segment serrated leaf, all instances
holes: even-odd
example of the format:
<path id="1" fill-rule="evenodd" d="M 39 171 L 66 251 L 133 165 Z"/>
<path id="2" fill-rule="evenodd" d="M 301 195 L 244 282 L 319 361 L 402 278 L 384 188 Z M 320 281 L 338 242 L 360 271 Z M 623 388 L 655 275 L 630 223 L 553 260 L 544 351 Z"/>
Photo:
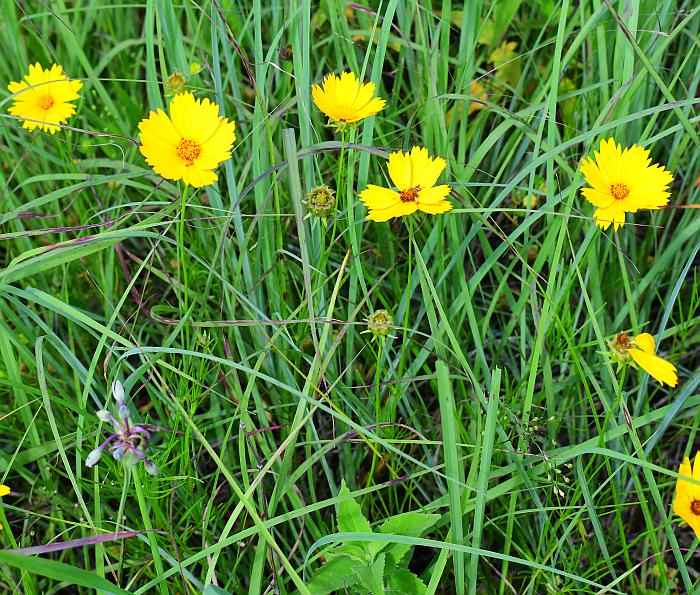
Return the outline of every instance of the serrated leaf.
<path id="1" fill-rule="evenodd" d="M 401 535 L 411 537 L 420 537 L 430 529 L 441 516 L 437 514 L 429 514 L 415 511 L 405 513 L 388 518 L 379 528 L 379 532 L 383 534 Z M 404 555 L 411 549 L 411 544 L 387 543 L 374 542 L 369 544 L 369 551 L 373 555 L 382 550 L 386 547 L 387 556 L 390 569 L 399 564 Z"/>
<path id="2" fill-rule="evenodd" d="M 359 505 L 353 498 L 349 497 L 350 492 L 343 479 L 339 494 L 340 498 L 345 497 L 338 504 L 338 510 L 337 515 L 338 527 L 340 532 L 352 532 L 373 533 L 369 522 L 364 516 Z"/>
<path id="3" fill-rule="evenodd" d="M 358 579 L 358 570 L 360 567 L 355 559 L 345 556 L 334 556 L 325 563 L 314 575 L 312 579 L 307 586 L 312 595 L 326 595 L 333 592 L 350 587 L 356 583 Z"/>
<path id="4" fill-rule="evenodd" d="M 370 566 L 364 566 L 358 567 L 358 579 L 361 585 L 374 595 L 382 595 L 385 593 L 384 586 L 384 572 L 386 557 L 382 552 L 374 561 Z"/>
<path id="5" fill-rule="evenodd" d="M 348 556 L 363 564 L 369 563 L 370 559 L 367 551 L 362 542 L 357 542 L 350 541 L 334 547 L 328 554 L 328 557 L 343 556 Z"/>
<path id="6" fill-rule="evenodd" d="M 411 572 L 405 569 L 400 569 L 389 574 L 388 582 L 386 591 L 387 595 L 393 594 L 410 595 L 423 595 L 427 592 L 427 588 L 420 578 Z"/>

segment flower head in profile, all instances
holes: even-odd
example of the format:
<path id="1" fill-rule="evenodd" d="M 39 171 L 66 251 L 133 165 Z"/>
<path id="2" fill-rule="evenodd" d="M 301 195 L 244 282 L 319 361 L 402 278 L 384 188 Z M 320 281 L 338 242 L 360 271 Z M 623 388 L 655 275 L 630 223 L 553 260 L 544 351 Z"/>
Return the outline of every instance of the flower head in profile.
<path id="1" fill-rule="evenodd" d="M 112 425 L 113 433 L 97 447 L 90 452 L 86 458 L 85 465 L 89 468 L 98 464 L 105 450 L 109 448 L 114 459 L 127 463 L 143 462 L 146 471 L 153 476 L 158 476 L 159 470 L 155 463 L 146 456 L 145 452 L 150 444 L 153 432 L 159 428 L 145 424 L 135 424 L 132 420 L 129 408 L 125 401 L 125 395 L 124 388 L 121 382 L 117 380 L 112 384 L 112 393 L 117 405 L 117 415 L 115 416 L 108 409 L 98 410 L 97 417 L 103 422 Z"/>
<path id="2" fill-rule="evenodd" d="M 200 187 L 211 184 L 218 179 L 214 169 L 231 157 L 231 148 L 235 140 L 235 123 L 219 116 L 219 106 L 207 99 L 197 100 L 189 91 L 175 95 L 169 106 L 170 115 L 159 109 L 140 122 L 140 149 L 148 164 L 162 177 L 175 181 L 182 179 L 185 183 L 194 187 Z"/>
<path id="3" fill-rule="evenodd" d="M 446 185 L 435 185 L 446 165 L 445 160 L 439 157 L 430 158 L 426 148 L 415 147 L 409 152 L 395 151 L 389 155 L 388 173 L 397 190 L 371 185 L 360 193 L 360 198 L 369 210 L 367 219 L 379 222 L 392 218 L 411 214 L 418 210 L 432 214 L 442 213 L 451 210 L 452 204 L 444 198 L 450 193 L 450 187 Z"/>
<path id="4" fill-rule="evenodd" d="M 599 151 L 595 152 L 595 160 L 585 157 L 581 164 L 581 170 L 590 187 L 582 189 L 582 194 L 597 209 L 594 214 L 598 226 L 605 230 L 613 223 L 615 230 L 624 225 L 626 213 L 634 213 L 641 209 L 658 209 L 667 204 L 670 196 L 668 187 L 673 180 L 672 174 L 659 164 L 651 165 L 649 150 L 635 145 L 624 149 L 611 138 L 601 142 Z"/>
<path id="5" fill-rule="evenodd" d="M 674 513 L 681 517 L 693 530 L 700 540 L 700 483 L 695 483 L 684 479 L 678 478 L 676 484 L 676 494 L 672 505 Z M 678 471 L 679 475 L 700 482 L 700 452 L 697 453 L 694 462 L 692 466 L 688 457 L 685 458 Z"/>
<path id="6" fill-rule="evenodd" d="M 29 73 L 19 82 L 9 82 L 8 89 L 13 95 L 13 104 L 7 112 L 24 120 L 22 126 L 28 130 L 39 129 L 53 134 L 60 129 L 59 125 L 65 122 L 75 113 L 76 107 L 72 102 L 80 98 L 78 92 L 82 87 L 82 82 L 78 80 L 71 80 L 66 77 L 61 66 L 53 64 L 50 69 L 43 69 L 40 64 L 29 65 Z"/>
<path id="7" fill-rule="evenodd" d="M 334 123 L 342 132 L 347 126 L 377 113 L 385 107 L 386 101 L 378 97 L 374 97 L 375 83 L 362 83 L 352 72 L 343 72 L 338 76 L 334 74 L 328 74 L 324 79 L 322 86 L 313 85 L 312 92 L 314 103 L 329 119 L 329 123 Z"/>
<path id="8" fill-rule="evenodd" d="M 653 336 L 648 333 L 639 334 L 633 338 L 625 332 L 618 334 L 610 343 L 610 351 L 613 359 L 621 363 L 630 363 L 644 370 L 662 385 L 666 384 L 672 387 L 677 385 L 678 380 L 675 366 L 669 362 L 655 355 L 655 342 Z"/>

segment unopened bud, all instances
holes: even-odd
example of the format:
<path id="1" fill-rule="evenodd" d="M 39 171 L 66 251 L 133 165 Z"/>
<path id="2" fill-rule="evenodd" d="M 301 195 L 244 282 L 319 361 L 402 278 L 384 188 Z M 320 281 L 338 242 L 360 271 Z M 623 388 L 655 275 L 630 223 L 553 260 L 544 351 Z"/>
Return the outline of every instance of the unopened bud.
<path id="1" fill-rule="evenodd" d="M 155 477 L 160 475 L 160 473 L 158 468 L 155 463 L 149 460 L 145 460 L 144 463 L 146 470 L 150 475 Z"/>
<path id="2" fill-rule="evenodd" d="M 85 463 L 86 467 L 90 468 L 96 465 L 100 460 L 104 451 L 100 448 L 96 448 L 91 451 L 86 459 Z"/>
<path id="3" fill-rule="evenodd" d="M 393 317 L 384 309 L 379 309 L 368 316 L 366 320 L 368 324 L 368 331 L 374 335 L 382 337 L 388 335 L 394 323 Z"/>
<path id="4" fill-rule="evenodd" d="M 333 214 L 336 208 L 336 202 L 335 191 L 326 185 L 320 185 L 312 189 L 306 196 L 304 202 L 310 214 L 319 217 L 327 217 Z"/>
<path id="5" fill-rule="evenodd" d="M 102 409 L 102 410 L 97 411 L 97 417 L 102 421 L 107 423 L 111 422 L 111 417 L 112 419 L 111 413 L 107 410 Z"/>
<path id="6" fill-rule="evenodd" d="M 124 388 L 122 384 L 119 380 L 115 380 L 112 385 L 112 393 L 116 401 L 120 403 L 124 401 L 125 395 Z"/>

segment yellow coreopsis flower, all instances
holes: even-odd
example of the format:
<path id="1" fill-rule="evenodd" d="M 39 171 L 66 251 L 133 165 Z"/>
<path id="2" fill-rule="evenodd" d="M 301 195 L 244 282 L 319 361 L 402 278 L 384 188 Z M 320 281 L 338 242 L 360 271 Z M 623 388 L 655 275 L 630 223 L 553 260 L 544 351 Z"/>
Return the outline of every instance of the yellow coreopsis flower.
<path id="1" fill-rule="evenodd" d="M 29 73 L 19 82 L 10 82 L 8 86 L 9 91 L 14 94 L 13 105 L 7 110 L 10 114 L 23 119 L 23 127 L 29 130 L 38 128 L 43 131 L 47 131 L 53 134 L 60 129 L 59 125 L 65 122 L 75 113 L 76 106 L 71 102 L 80 98 L 78 92 L 82 87 L 82 82 L 78 80 L 69 80 L 64 73 L 60 65 L 53 64 L 50 69 L 44 69 L 37 63 L 29 66 Z"/>
<path id="2" fill-rule="evenodd" d="M 582 194 L 597 209 L 594 214 L 598 226 L 605 230 L 613 223 L 615 230 L 624 225 L 626 212 L 634 213 L 641 209 L 658 209 L 667 204 L 670 196 L 668 187 L 673 180 L 672 174 L 659 164 L 650 165 L 649 150 L 635 145 L 623 150 L 621 145 L 617 145 L 614 138 L 601 141 L 600 150 L 595 153 L 595 161 L 590 158 L 584 158 L 581 164 L 581 171 L 591 188 L 582 188 Z"/>
<path id="3" fill-rule="evenodd" d="M 659 382 L 662 386 L 666 384 L 672 387 L 677 385 L 678 379 L 675 366 L 669 362 L 655 355 L 655 342 L 653 336 L 648 333 L 641 333 L 633 338 L 625 332 L 618 334 L 610 344 L 611 353 L 616 360 L 623 363 L 633 362 Z"/>
<path id="4" fill-rule="evenodd" d="M 680 478 L 678 478 L 676 484 L 676 494 L 672 505 L 674 513 L 681 517 L 693 530 L 700 540 L 700 485 L 694 483 Z M 700 481 L 700 461 L 698 457 L 700 452 L 696 454 L 693 466 L 687 456 L 679 468 L 678 474 L 683 476 Z"/>
<path id="5" fill-rule="evenodd" d="M 375 90 L 375 84 L 371 82 L 363 84 L 352 72 L 344 72 L 339 75 L 330 74 L 325 77 L 322 86 L 313 85 L 312 94 L 314 102 L 319 109 L 333 122 L 341 127 L 354 123 L 380 112 L 385 106 L 387 102 L 379 97 L 373 97 Z"/>
<path id="6" fill-rule="evenodd" d="M 0 484 L 0 497 L 7 495 L 10 493 L 10 489 L 7 485 Z M 4 525 L 0 524 L 0 530 L 2 530 L 3 526 Z"/>
<path id="7" fill-rule="evenodd" d="M 151 111 L 148 118 L 141 121 L 139 125 L 141 146 L 140 150 L 149 165 L 162 177 L 175 181 L 182 179 L 185 183 L 195 187 L 201 187 L 215 182 L 219 177 L 212 171 L 231 156 L 231 148 L 235 140 L 235 123 L 219 116 L 219 106 L 207 99 L 197 100 L 189 91 L 176 95 L 171 101 L 169 107 L 170 117 L 161 108 L 156 112 Z"/>
<path id="8" fill-rule="evenodd" d="M 442 213 L 451 210 L 452 204 L 444 198 L 450 193 L 450 187 L 446 185 L 435 185 L 446 165 L 445 160 L 439 157 L 430 158 L 427 149 L 415 146 L 410 152 L 395 151 L 389 155 L 388 173 L 397 190 L 371 185 L 360 193 L 360 198 L 369 210 L 367 219 L 379 222 L 392 218 L 411 214 L 418 210 L 432 214 Z"/>

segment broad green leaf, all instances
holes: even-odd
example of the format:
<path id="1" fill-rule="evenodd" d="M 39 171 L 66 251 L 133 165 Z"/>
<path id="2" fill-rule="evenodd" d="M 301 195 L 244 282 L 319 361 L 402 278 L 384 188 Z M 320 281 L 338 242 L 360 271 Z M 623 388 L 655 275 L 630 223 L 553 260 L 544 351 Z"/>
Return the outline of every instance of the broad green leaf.
<path id="1" fill-rule="evenodd" d="M 362 566 L 358 567 L 358 578 L 361 585 L 374 595 L 380 595 L 385 593 L 384 586 L 384 573 L 386 557 L 382 552 L 374 561 L 370 566 Z"/>
<path id="2" fill-rule="evenodd" d="M 352 532 L 371 533 L 372 531 L 369 521 L 365 518 L 358 503 L 354 499 L 350 497 L 350 492 L 343 479 L 339 495 L 342 499 L 338 504 L 338 514 L 337 512 L 338 527 L 340 532 Z"/>
<path id="3" fill-rule="evenodd" d="M 360 567 L 357 561 L 347 556 L 335 556 L 327 561 L 314 575 L 312 579 L 307 586 L 312 595 L 324 595 L 350 587 L 356 583 L 358 579 L 358 570 Z"/>
<path id="4" fill-rule="evenodd" d="M 383 534 L 400 535 L 411 537 L 421 537 L 441 516 L 437 514 L 430 514 L 419 512 L 409 512 L 403 514 L 397 515 L 386 520 L 379 528 L 379 532 Z M 409 544 L 390 543 L 387 548 L 386 551 L 388 557 L 387 562 L 390 569 L 394 566 L 399 564 L 401 560 L 411 547 Z M 380 551 L 386 545 L 381 543 L 371 543 L 369 546 L 371 552 Z"/>
<path id="5" fill-rule="evenodd" d="M 426 593 L 427 589 L 426 585 L 414 574 L 406 569 L 400 569 L 388 573 L 388 581 L 386 591 L 387 595 L 391 594 L 412 595 L 422 595 Z"/>

